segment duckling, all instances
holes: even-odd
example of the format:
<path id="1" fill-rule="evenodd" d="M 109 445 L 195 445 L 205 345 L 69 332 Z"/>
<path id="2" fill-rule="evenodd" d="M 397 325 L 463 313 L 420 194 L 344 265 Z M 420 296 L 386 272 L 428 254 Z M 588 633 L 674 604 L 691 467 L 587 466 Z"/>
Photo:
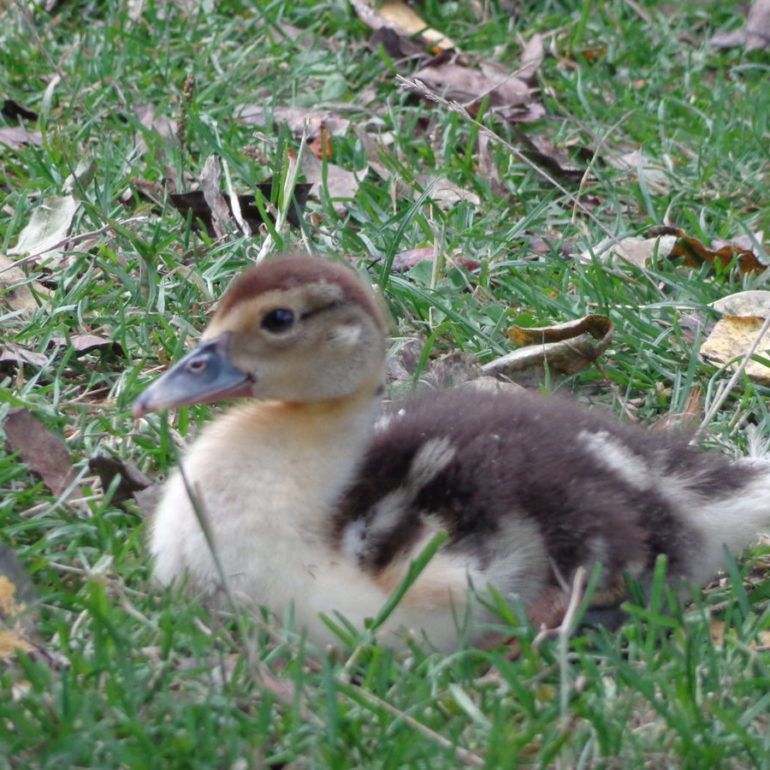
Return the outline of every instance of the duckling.
<path id="1" fill-rule="evenodd" d="M 724 547 L 738 555 L 770 521 L 770 463 L 735 462 L 691 448 L 683 438 L 646 433 L 556 397 L 479 390 L 435 392 L 382 408 L 387 323 L 375 296 L 347 267 L 315 257 L 289 256 L 247 269 L 225 294 L 199 345 L 144 391 L 133 405 L 136 417 L 165 408 L 235 398 L 247 398 L 206 425 L 181 462 L 202 508 L 231 594 L 250 607 L 264 606 L 279 615 L 292 608 L 294 624 L 320 645 L 338 641 L 322 618 L 340 615 L 359 628 L 378 613 L 415 558 L 441 529 L 448 537 L 379 631 L 381 642 L 400 647 L 408 630 L 425 638 L 438 650 L 449 651 L 462 642 L 483 643 L 494 620 L 488 589 L 526 608 L 534 619 L 547 617 L 579 568 L 601 567 L 597 604 L 616 602 L 625 575 L 649 581 L 657 555 L 667 554 L 671 579 L 703 583 L 721 568 Z M 184 579 L 189 587 L 213 597 L 221 589 L 220 575 L 179 471 L 168 479 L 151 527 L 150 546 L 156 580 L 163 585 Z"/>

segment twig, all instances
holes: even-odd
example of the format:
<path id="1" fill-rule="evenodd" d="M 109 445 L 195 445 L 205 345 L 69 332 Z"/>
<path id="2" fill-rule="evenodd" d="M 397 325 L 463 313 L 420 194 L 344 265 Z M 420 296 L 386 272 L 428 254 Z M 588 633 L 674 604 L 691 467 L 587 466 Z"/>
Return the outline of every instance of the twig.
<path id="1" fill-rule="evenodd" d="M 738 380 L 743 374 L 747 366 L 749 361 L 754 354 L 759 344 L 770 328 L 770 315 L 769 313 L 753 342 L 747 349 L 740 362 L 729 381 L 722 387 L 719 394 L 712 403 L 707 412 L 703 420 L 693 435 L 690 444 L 694 444 L 698 442 L 702 436 L 706 428 L 737 384 Z M 731 364 L 726 364 L 725 368 Z"/>

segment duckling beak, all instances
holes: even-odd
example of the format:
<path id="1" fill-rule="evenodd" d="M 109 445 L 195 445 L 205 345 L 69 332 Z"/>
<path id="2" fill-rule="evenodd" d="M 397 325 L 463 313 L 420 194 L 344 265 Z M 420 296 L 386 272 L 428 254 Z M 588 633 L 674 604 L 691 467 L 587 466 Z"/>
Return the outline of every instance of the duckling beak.
<path id="1" fill-rule="evenodd" d="M 228 335 L 223 335 L 201 344 L 185 356 L 163 375 L 149 386 L 135 401 L 132 408 L 134 417 L 140 417 L 148 413 L 164 409 L 251 395 L 252 391 L 253 377 L 235 367 L 230 360 L 228 353 Z"/>

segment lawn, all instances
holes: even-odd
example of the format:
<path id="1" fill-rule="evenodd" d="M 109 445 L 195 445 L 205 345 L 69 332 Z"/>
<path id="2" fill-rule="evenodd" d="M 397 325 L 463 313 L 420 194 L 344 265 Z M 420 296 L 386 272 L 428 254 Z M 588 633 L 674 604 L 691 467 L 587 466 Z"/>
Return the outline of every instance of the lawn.
<path id="1" fill-rule="evenodd" d="M 102 485 L 88 463 L 96 455 L 120 458 L 160 481 L 213 407 L 200 406 L 134 421 L 129 406 L 141 387 L 193 344 L 221 292 L 238 272 L 268 251 L 296 250 L 347 259 L 381 289 L 393 315 L 394 349 L 417 349 L 415 368 L 392 384 L 402 392 L 448 352 L 461 351 L 486 364 L 515 348 L 508 328 L 550 326 L 592 314 L 609 316 L 615 331 L 599 358 L 575 373 L 527 370 L 527 386 L 572 393 L 581 401 L 650 427 L 699 428 L 702 443 L 726 454 L 745 454 L 748 426 L 770 427 L 767 384 L 743 374 L 725 389 L 732 372 L 705 362 L 698 352 L 718 316 L 708 304 L 738 291 L 766 288 L 767 274 L 713 256 L 713 243 L 743 236 L 744 248 L 766 259 L 760 232 L 770 232 L 770 63 L 767 52 L 709 47 L 714 30 L 740 26 L 734 2 L 442 2 L 430 0 L 412 5 L 431 26 L 452 39 L 473 68 L 490 61 L 516 73 L 524 45 L 539 33 L 546 55 L 531 77 L 536 89 L 513 110 L 490 95 L 471 106 L 446 93 L 430 100 L 411 76 L 427 63 L 419 45 L 398 55 L 373 36 L 347 0 L 64 2 L 49 12 L 24 0 L 9 0 L 0 10 L 0 129 L 15 129 L 13 146 L 0 144 L 0 253 L 21 261 L 21 273 L 0 261 L 0 430 L 11 409 L 26 408 L 65 443 L 76 473 L 53 492 L 7 444 L 0 458 L 0 540 L 15 551 L 39 597 L 29 651 L 0 658 L 0 768 L 515 768 L 770 768 L 770 541 L 763 541 L 688 604 L 670 596 L 660 575 L 648 602 L 628 602 L 628 621 L 619 630 L 587 629 L 542 635 L 512 607 L 503 613 L 519 640 L 519 655 L 465 648 L 445 657 L 416 642 L 406 657 L 367 643 L 325 655 L 270 617 L 240 618 L 207 610 L 183 594 L 152 587 L 146 549 L 147 507 L 123 496 L 117 478 Z M 208 157 L 222 160 L 222 190 L 257 196 L 249 234 L 231 220 L 211 232 L 173 205 L 171 194 L 196 190 Z M 602 241 L 638 236 L 665 225 L 704 245 L 698 260 L 663 255 L 661 242 L 638 265 L 609 255 Z M 322 140 L 303 144 L 299 131 L 272 117 L 283 107 L 329 111 Z M 271 217 L 297 214 L 288 196 L 297 167 L 297 198 L 317 179 L 296 224 L 276 229 Z M 29 228 L 34 212 L 68 210 L 64 227 Z M 37 114 L 19 117 L 10 102 Z"/>

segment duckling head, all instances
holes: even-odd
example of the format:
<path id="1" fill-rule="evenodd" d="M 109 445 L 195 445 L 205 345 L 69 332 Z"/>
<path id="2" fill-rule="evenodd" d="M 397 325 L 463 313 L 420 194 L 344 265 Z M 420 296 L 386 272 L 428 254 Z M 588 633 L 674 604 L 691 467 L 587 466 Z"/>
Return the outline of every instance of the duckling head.
<path id="1" fill-rule="evenodd" d="M 262 399 L 297 403 L 320 402 L 347 398 L 366 389 L 374 393 L 382 383 L 385 352 L 385 320 L 377 300 L 349 268 L 318 258 L 291 256 L 255 266 L 243 272 L 223 297 L 199 345 L 150 386 L 134 401 L 133 412 L 136 417 L 161 409 L 247 396 Z"/>

